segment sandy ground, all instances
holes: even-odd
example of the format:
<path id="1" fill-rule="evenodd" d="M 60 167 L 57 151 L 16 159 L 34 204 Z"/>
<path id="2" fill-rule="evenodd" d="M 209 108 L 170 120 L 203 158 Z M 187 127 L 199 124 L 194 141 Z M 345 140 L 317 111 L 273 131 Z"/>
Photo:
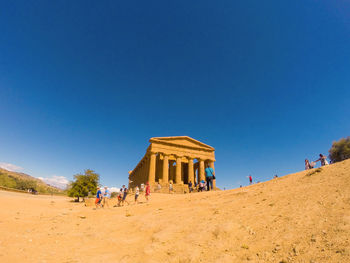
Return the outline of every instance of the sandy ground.
<path id="1" fill-rule="evenodd" d="M 0 262 L 170 262 L 315 262 L 350 262 L 350 160 L 323 168 L 321 172 L 308 175 L 309 171 L 305 171 L 236 190 L 180 195 L 152 194 L 150 202 L 118 208 L 93 210 L 81 203 L 73 203 L 66 197 L 37 196 L 8 192 L 0 192 L 1 209 L 0 214 Z"/>

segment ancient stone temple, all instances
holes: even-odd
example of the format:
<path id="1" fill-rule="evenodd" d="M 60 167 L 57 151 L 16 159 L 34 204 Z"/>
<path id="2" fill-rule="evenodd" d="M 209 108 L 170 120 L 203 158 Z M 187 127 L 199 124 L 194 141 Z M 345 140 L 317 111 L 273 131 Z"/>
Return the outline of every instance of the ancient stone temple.
<path id="1" fill-rule="evenodd" d="M 129 188 L 133 188 L 149 181 L 152 191 L 168 192 L 169 182 L 172 182 L 174 187 L 174 191 L 179 193 L 188 192 L 188 184 L 191 180 L 193 184 L 201 180 L 205 180 L 205 168 L 208 163 L 213 169 L 214 167 L 215 157 L 214 148 L 187 136 L 177 136 L 173 137 L 154 137 L 149 140 L 150 144 L 144 156 L 133 170 L 129 172 Z M 158 182 L 161 186 L 161 190 L 158 189 Z M 216 185 L 214 179 L 214 187 Z"/>

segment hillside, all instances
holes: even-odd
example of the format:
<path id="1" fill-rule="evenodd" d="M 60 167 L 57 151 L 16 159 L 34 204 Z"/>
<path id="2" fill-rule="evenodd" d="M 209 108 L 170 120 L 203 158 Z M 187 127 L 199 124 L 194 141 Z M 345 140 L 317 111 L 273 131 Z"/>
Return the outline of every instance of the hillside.
<path id="1" fill-rule="evenodd" d="M 0 262 L 179 262 L 303 262 L 307 263 L 332 262 L 350 262 L 350 160 L 317 169 L 292 174 L 266 182 L 234 190 L 182 195 L 152 194 L 150 202 L 146 203 L 142 196 L 142 204 L 116 208 L 94 210 L 81 204 L 69 202 L 70 199 L 62 197 L 30 196 L 16 193 L 0 192 L 0 201 L 2 205 L 0 212 L 0 229 L 1 233 L 0 254 Z M 129 195 L 129 202 L 134 198 Z"/>
<path id="2" fill-rule="evenodd" d="M 31 176 L 27 174 L 9 171 L 5 169 L 1 168 L 0 169 L 0 187 L 11 188 L 9 189 L 25 190 L 33 188 L 34 189 L 40 193 L 60 193 L 64 192 L 62 190 L 52 186 L 46 184 L 46 183 L 39 179 Z"/>

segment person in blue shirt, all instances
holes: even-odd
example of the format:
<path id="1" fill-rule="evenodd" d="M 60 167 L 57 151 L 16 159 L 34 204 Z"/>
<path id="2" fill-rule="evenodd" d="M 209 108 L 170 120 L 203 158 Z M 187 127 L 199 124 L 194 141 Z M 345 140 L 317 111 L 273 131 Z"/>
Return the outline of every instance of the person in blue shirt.
<path id="1" fill-rule="evenodd" d="M 97 189 L 96 198 L 95 202 L 96 208 L 99 206 L 101 206 L 102 197 L 102 193 L 99 187 Z"/>
<path id="2" fill-rule="evenodd" d="M 214 169 L 209 166 L 211 165 L 207 164 L 207 169 L 206 167 L 205 171 L 207 186 L 207 191 L 210 191 L 210 187 L 212 191 L 213 189 L 213 181 L 215 174 Z"/>

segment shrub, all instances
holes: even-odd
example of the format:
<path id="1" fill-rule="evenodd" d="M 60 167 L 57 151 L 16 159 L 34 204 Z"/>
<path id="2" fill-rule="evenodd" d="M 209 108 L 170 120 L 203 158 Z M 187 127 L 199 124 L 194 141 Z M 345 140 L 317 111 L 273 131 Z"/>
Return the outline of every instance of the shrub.
<path id="1" fill-rule="evenodd" d="M 329 158 L 331 161 L 333 163 L 345 160 L 350 158 L 350 136 L 346 137 L 348 138 L 343 138 L 338 141 L 333 142 L 331 149 L 329 151 Z"/>
<path id="2" fill-rule="evenodd" d="M 318 168 L 316 169 L 311 171 L 306 174 L 306 176 L 310 176 L 315 174 L 318 173 L 322 172 L 322 168 Z"/>

